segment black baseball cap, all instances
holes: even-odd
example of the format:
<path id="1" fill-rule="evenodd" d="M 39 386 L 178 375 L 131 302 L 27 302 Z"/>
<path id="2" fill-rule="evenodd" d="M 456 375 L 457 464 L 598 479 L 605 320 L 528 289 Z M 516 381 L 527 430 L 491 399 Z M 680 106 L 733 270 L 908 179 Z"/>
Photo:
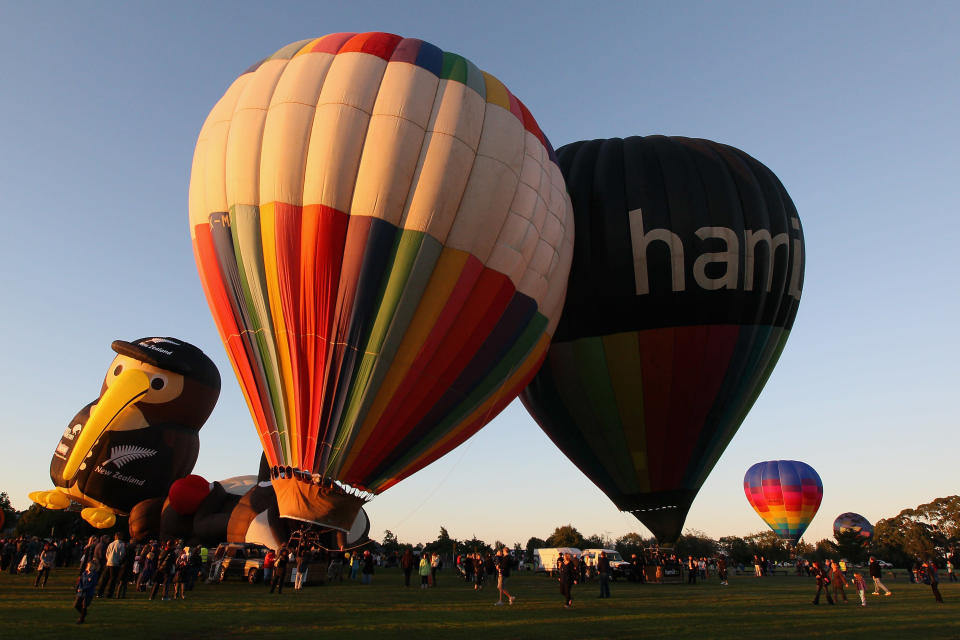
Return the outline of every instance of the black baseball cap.
<path id="1" fill-rule="evenodd" d="M 219 390 L 221 383 L 220 374 L 215 364 L 202 350 L 191 344 L 179 339 L 168 337 L 148 337 L 129 342 L 115 339 L 110 346 L 116 352 L 163 369 L 175 372 L 199 381 Z"/>

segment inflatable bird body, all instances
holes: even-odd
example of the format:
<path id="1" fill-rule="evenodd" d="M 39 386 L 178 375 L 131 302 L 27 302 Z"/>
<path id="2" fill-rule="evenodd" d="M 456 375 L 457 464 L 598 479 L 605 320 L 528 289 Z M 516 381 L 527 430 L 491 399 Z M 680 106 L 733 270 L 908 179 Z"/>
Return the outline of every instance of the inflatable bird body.
<path id="1" fill-rule="evenodd" d="M 32 492 L 29 498 L 42 506 L 53 509 L 81 509 L 83 518 L 95 528 L 113 527 L 117 515 L 127 515 L 134 506 L 143 500 L 166 495 L 172 483 L 192 472 L 199 450 L 199 430 L 210 414 L 219 396 L 220 378 L 216 366 L 200 349 L 178 339 L 155 337 L 132 342 L 114 341 L 111 346 L 117 353 L 105 377 L 99 398 L 80 411 L 64 431 L 51 462 L 50 472 L 55 490 Z"/>

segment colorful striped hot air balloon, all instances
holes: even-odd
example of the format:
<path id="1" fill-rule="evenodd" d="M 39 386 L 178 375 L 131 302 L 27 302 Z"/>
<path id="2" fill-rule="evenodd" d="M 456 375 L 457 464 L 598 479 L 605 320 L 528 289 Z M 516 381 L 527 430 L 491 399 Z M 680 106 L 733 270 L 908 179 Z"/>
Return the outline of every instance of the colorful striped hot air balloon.
<path id="1" fill-rule="evenodd" d="M 744 491 L 750 504 L 780 539 L 795 546 L 814 517 L 821 503 L 823 492 L 822 482 L 816 471 L 806 463 L 798 461 L 782 460 L 756 463 L 749 468 L 744 478 Z"/>
<path id="2" fill-rule="evenodd" d="M 207 117 L 196 146 L 190 188 L 190 226 L 197 264 L 211 310 L 245 395 L 273 474 L 283 516 L 349 529 L 362 498 L 384 490 L 460 445 L 516 397 L 542 362 L 563 303 L 573 243 L 572 210 L 554 152 L 529 111 L 501 82 L 469 61 L 423 41 L 384 33 L 339 33 L 287 45 L 237 78 Z"/>
<path id="3" fill-rule="evenodd" d="M 632 512 L 664 544 L 677 540 L 692 501 L 769 378 L 790 333 L 800 300 L 804 266 L 803 234 L 795 208 L 782 184 L 768 168 L 739 149 L 706 140 L 658 136 L 576 142 L 557 150 L 573 203 L 576 226 L 575 248 L 566 303 L 545 363 L 520 398 L 552 441 L 622 510 Z"/>

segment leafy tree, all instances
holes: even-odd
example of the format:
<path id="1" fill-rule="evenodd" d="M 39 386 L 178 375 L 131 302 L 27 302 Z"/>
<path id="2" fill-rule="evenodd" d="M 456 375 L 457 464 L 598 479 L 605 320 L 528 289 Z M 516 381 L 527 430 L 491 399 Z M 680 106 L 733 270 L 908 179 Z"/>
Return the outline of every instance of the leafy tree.
<path id="1" fill-rule="evenodd" d="M 624 559 L 628 559 L 635 554 L 639 556 L 647 546 L 652 546 L 651 542 L 646 540 L 639 534 L 634 532 L 630 532 L 619 538 L 615 542 L 614 547 L 621 555 Z"/>
<path id="2" fill-rule="evenodd" d="M 525 562 L 534 562 L 534 557 L 533 552 L 535 549 L 544 548 L 548 546 L 545 541 L 536 537 L 532 537 L 526 542 L 525 553 Z"/>
<path id="3" fill-rule="evenodd" d="M 458 541 L 450 537 L 448 532 L 442 525 L 440 531 L 436 540 L 425 545 L 424 550 L 433 553 L 439 553 L 444 556 L 449 556 L 456 553 Z"/>
<path id="4" fill-rule="evenodd" d="M 750 564 L 754 552 L 751 546 L 744 538 L 737 536 L 725 536 L 718 539 L 718 551 L 722 553 L 734 563 Z"/>
<path id="5" fill-rule="evenodd" d="M 867 558 L 867 550 L 863 539 L 858 532 L 851 530 L 840 532 L 835 532 L 834 536 L 836 541 L 831 543 L 834 548 L 837 555 L 853 563 L 863 563 Z"/>
<path id="6" fill-rule="evenodd" d="M 701 531 L 689 529 L 677 540 L 677 552 L 680 557 L 683 557 L 691 555 L 696 558 L 703 557 L 711 557 L 715 556 L 718 550 L 719 546 L 717 541 L 711 538 Z"/>
<path id="7" fill-rule="evenodd" d="M 572 547 L 580 549 L 584 548 L 584 539 L 581 533 L 574 527 L 568 524 L 563 526 L 557 527 L 553 533 L 546 541 L 548 547 Z"/>
<path id="8" fill-rule="evenodd" d="M 0 529 L 11 528 L 13 527 L 17 519 L 17 511 L 14 509 L 6 492 L 0 492 L 0 511 L 3 517 L 0 519 L 4 524 L 0 528 Z"/>
<path id="9" fill-rule="evenodd" d="M 943 554 L 945 549 L 950 545 L 960 541 L 960 496 L 955 495 L 935 499 L 929 503 L 920 505 L 914 509 L 904 509 L 896 516 L 878 521 L 875 526 L 874 539 L 874 552 L 895 564 L 903 566 L 912 563 L 913 559 L 935 557 Z"/>
<path id="10" fill-rule="evenodd" d="M 493 551 L 489 545 L 483 541 L 478 539 L 474 535 L 470 540 L 466 540 L 458 543 L 457 552 L 458 554 L 475 553 L 487 554 Z"/>
<path id="11" fill-rule="evenodd" d="M 400 543 L 396 535 L 392 533 L 388 528 L 384 533 L 383 541 L 381 545 L 382 553 L 388 556 L 399 552 L 401 547 Z"/>

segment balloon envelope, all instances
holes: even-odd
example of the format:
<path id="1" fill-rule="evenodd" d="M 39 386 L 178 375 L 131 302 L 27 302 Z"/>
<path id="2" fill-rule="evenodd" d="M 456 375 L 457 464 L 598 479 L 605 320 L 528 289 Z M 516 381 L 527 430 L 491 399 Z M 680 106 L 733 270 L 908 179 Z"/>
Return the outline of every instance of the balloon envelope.
<path id="1" fill-rule="evenodd" d="M 422 41 L 383 33 L 341 33 L 289 44 L 236 79 L 208 116 L 197 141 L 190 187 L 190 226 L 197 263 L 210 307 L 254 418 L 284 515 L 318 522 L 316 514 L 298 513 L 347 485 L 371 493 L 380 492 L 455 448 L 490 420 L 520 392 L 542 360 L 562 307 L 573 242 L 571 205 L 552 148 L 526 107 L 498 80 L 465 59 Z M 360 506 L 350 505 L 352 512 L 325 523 L 349 529 Z"/>
<path id="2" fill-rule="evenodd" d="M 792 545 L 796 545 L 816 513 L 822 500 L 823 490 L 821 479 L 815 470 L 804 462 L 780 460 L 756 463 L 749 468 L 744 478 L 744 492 L 752 507 L 779 537 Z"/>
<path id="3" fill-rule="evenodd" d="M 557 151 L 573 204 L 576 228 L 574 257 L 566 303 L 545 363 L 520 398 L 550 438 L 622 510 L 633 512 L 663 543 L 677 540 L 694 497 L 756 399 L 776 363 L 790 333 L 799 302 L 804 268 L 802 230 L 793 204 L 777 177 L 761 163 L 733 147 L 705 140 L 652 136 L 575 142 Z"/>
<path id="4" fill-rule="evenodd" d="M 859 514 L 851 512 L 846 512 L 838 516 L 835 520 L 833 526 L 833 531 L 835 536 L 850 531 L 856 532 L 863 540 L 864 544 L 872 538 L 874 531 L 873 525 L 863 516 Z"/>

